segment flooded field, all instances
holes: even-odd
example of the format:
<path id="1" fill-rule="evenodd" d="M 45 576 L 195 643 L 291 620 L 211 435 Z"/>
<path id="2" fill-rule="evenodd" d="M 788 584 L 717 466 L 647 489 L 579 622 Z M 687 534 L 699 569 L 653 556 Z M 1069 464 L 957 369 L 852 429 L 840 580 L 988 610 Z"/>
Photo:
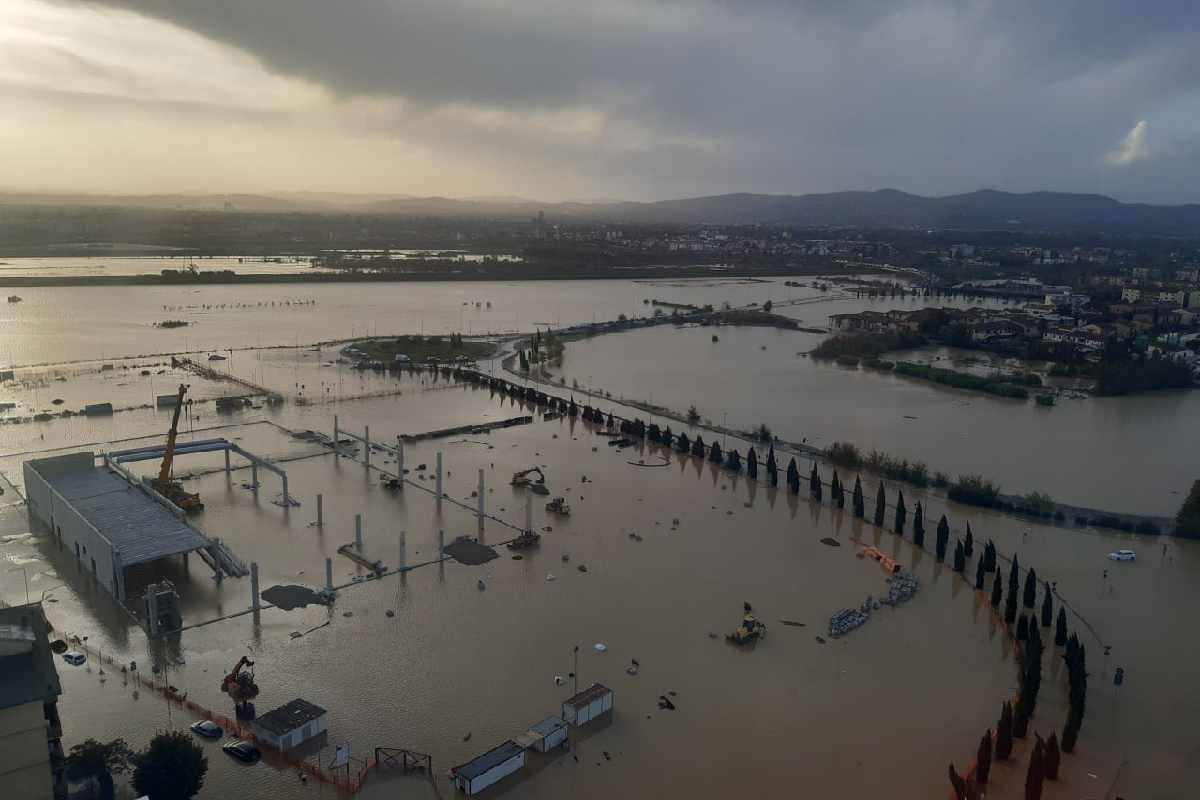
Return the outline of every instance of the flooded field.
<path id="1" fill-rule="evenodd" d="M 323 586 L 326 557 L 342 589 L 334 605 L 250 613 L 249 579 L 214 580 L 202 562 L 171 560 L 129 572 L 130 593 L 163 576 L 180 586 L 185 625 L 214 621 L 155 643 L 80 570 L 73 555 L 34 535 L 15 493 L 28 454 L 127 448 L 161 442 L 169 412 L 144 407 L 102 418 L 78 417 L 0 426 L 0 557 L 5 563 L 0 600 L 17 603 L 43 597 L 52 624 L 125 662 L 154 666 L 193 703 L 230 715 L 218 681 L 243 654 L 254 658 L 261 712 L 300 696 L 330 709 L 326 762 L 335 744 L 350 743 L 357 759 L 383 746 L 431 753 L 437 776 L 557 711 L 571 689 L 576 645 L 580 686 L 599 680 L 615 690 L 615 715 L 573 736 L 573 751 L 545 759 L 495 792 L 508 797 L 753 796 L 785 779 L 817 796 L 944 797 L 946 762 L 965 768 L 1017 682 L 1011 638 L 973 587 L 927 551 L 850 514 L 650 444 L 618 449 L 584 421 L 544 420 L 534 407 L 441 376 L 361 373 L 336 363 L 337 348 L 307 346 L 378 308 L 388 330 L 455 329 L 459 314 L 500 326 L 471 296 L 523 327 L 545 317 L 576 321 L 645 312 L 643 297 L 761 303 L 780 287 L 738 281 L 664 286 L 627 282 L 600 297 L 586 285 L 398 287 L 395 296 L 318 295 L 318 313 L 262 313 L 266 342 L 300 347 L 227 352 L 210 379 L 172 368 L 160 358 L 20 370 L 8 389 L 23 411 L 98 400 L 135 405 L 187 381 L 199 399 L 242 393 L 223 373 L 284 394 L 285 404 L 219 415 L 211 402 L 191 407 L 180 441 L 221 436 L 280 464 L 299 507 L 282 508 L 279 478 L 263 471 L 255 493 L 244 460 L 227 477 L 220 453 L 182 456 L 175 471 L 207 504 L 195 522 L 260 568 L 261 586 Z M 1129 441 L 1096 443 L 1085 475 L 1072 446 L 1025 459 L 1021 436 L 1052 438 L 1039 413 L 1067 438 L 1103 431 L 1102 400 L 1041 409 L 797 358 L 821 336 L 765 329 L 686 329 L 665 327 L 572 343 L 563 362 L 565 379 L 681 409 L 693 403 L 713 422 L 748 427 L 764 421 L 786 438 L 820 444 L 840 438 L 927 460 L 934 468 L 969 469 L 989 447 L 998 451 L 979 468 L 1015 490 L 1026 472 L 1057 497 L 1091 484 L 1113 496 L 1102 453 L 1141 452 L 1135 434 L 1187 414 L 1161 411 L 1170 396 L 1145 397 L 1146 410 L 1129 416 Z M 966 527 L 1054 583 L 1087 647 L 1092 682 L 1080 746 L 1044 797 L 1189 797 L 1189 727 L 1197 700 L 1185 687 L 1200 647 L 1179 610 L 1200 603 L 1200 550 L 1193 543 L 1039 525 L 947 502 L 942 494 L 904 489 L 908 506 L 924 501 L 928 528 L 945 512 L 957 537 Z M 136 747 L 158 729 L 187 725 L 189 712 L 98 668 L 62 665 L 65 744 L 124 733 Z M 531 414 L 534 424 L 412 443 L 404 450 L 411 486 L 389 491 L 358 455 L 338 457 L 302 432 L 370 431 L 373 440 Z M 207 744 L 211 771 L 201 797 L 335 797 L 337 791 L 277 762 L 244 767 Z M 115 309 L 95 310 L 96 336 L 69 329 L 57 340 L 28 339 L 20 364 L 52 360 L 63 350 L 89 351 L 97 338 L 133 353 L 164 331 L 148 328 L 153 303 L 130 303 L 131 329 L 113 320 Z M 887 591 L 877 563 L 858 557 L 859 544 L 878 546 L 922 581 L 916 597 L 839 640 L 826 636 L 829 615 Z M 354 515 L 364 516 L 364 554 L 395 568 L 403 530 L 409 566 L 437 559 L 438 531 L 495 545 L 500 558 L 476 567 L 449 561 L 354 584 L 364 571 L 337 549 L 354 540 Z M 523 525 L 525 490 L 509 485 L 512 474 L 537 464 L 547 473 L 549 492 L 571 504 L 570 517 L 551 515 L 536 496 L 533 515 L 542 543 L 515 561 L 503 544 Z M 1065 720 L 1066 676 L 1052 646 L 1033 729 L 1046 735 Z M 1178 504 L 1165 494 L 1191 477 L 1163 435 L 1141 467 L 1180 482 L 1145 502 L 1157 509 Z M 224 310 L 211 330 L 211 351 L 252 345 L 238 311 Z M 746 601 L 768 626 L 767 637 L 748 650 L 725 643 Z M 990 796 L 1021 797 L 1024 760 L 995 771 Z M 360 797 L 394 797 L 396 782 L 371 774 Z M 480 535 L 472 495 L 482 468 L 488 519 Z M 436 503 L 431 475 L 438 451 L 444 455 L 446 500 Z M 811 322 L 845 299 L 790 307 Z M 1110 563 L 1105 554 L 1122 546 L 1138 549 L 1136 563 Z M 375 468 L 396 469 L 388 453 L 375 452 Z M 1142 496 L 1141 476 L 1114 468 Z M 402 791 L 424 797 L 429 785 L 405 782 Z M 316 527 L 316 494 L 323 495 L 324 526 Z M 1129 677 L 1118 691 L 1111 680 L 1118 665 Z M 631 417 L 615 400 L 600 407 Z M 863 476 L 869 499 L 877 481 Z"/>

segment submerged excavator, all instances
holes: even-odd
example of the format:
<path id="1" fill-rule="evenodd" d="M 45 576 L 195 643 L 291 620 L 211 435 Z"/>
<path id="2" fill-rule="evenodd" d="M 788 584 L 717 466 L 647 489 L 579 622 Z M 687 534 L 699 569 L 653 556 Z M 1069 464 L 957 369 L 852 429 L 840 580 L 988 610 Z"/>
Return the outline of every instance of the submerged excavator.
<path id="1" fill-rule="evenodd" d="M 535 466 L 528 469 L 514 473 L 510 483 L 513 486 L 526 486 L 533 494 L 545 495 L 549 494 L 549 490 L 545 485 L 546 478 L 542 470 L 539 467 Z M 531 477 L 535 472 L 537 476 L 535 480 Z"/>
<path id="2" fill-rule="evenodd" d="M 179 388 L 171 425 L 168 433 L 166 446 L 158 477 L 151 482 L 155 490 L 185 512 L 194 513 L 203 510 L 204 506 L 198 494 L 186 492 L 180 482 L 172 478 L 172 469 L 178 431 L 178 425 L 187 389 L 187 384 L 181 384 Z"/>
<path id="3" fill-rule="evenodd" d="M 238 719 L 249 719 L 254 717 L 256 711 L 252 701 L 259 695 L 259 688 L 254 680 L 253 661 L 243 655 L 230 672 L 222 680 L 220 690 L 229 695 L 235 704 L 235 713 Z"/>

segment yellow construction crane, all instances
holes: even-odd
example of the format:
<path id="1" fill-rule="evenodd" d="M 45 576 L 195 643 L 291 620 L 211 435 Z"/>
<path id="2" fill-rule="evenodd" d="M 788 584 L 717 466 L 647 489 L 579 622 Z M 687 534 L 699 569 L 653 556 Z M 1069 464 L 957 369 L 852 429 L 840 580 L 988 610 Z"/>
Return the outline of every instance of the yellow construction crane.
<path id="1" fill-rule="evenodd" d="M 186 492 L 179 481 L 173 480 L 171 476 L 177 438 L 180 415 L 184 405 L 184 398 L 188 388 L 186 384 L 181 384 L 178 393 L 159 475 L 152 483 L 155 490 L 186 512 L 190 513 L 204 509 L 198 494 Z"/>

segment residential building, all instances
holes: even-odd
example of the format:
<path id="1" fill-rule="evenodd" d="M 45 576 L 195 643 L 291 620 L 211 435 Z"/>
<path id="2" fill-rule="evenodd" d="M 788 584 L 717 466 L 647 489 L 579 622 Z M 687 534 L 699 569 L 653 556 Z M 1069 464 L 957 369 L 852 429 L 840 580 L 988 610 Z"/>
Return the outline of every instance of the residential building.
<path id="1" fill-rule="evenodd" d="M 39 604 L 0 608 L 0 792 L 5 797 L 26 800 L 46 800 L 66 798 L 65 761 L 61 743 L 61 725 L 57 709 L 57 700 L 62 691 L 49 641 L 50 627 Z"/>

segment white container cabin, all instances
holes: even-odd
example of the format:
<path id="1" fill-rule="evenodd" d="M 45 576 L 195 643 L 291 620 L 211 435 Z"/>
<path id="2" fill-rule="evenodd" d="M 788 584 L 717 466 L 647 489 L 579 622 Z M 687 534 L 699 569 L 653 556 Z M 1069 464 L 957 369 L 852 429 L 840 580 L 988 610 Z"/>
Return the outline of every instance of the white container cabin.
<path id="1" fill-rule="evenodd" d="M 591 686 L 563 702 L 561 718 L 572 726 L 581 726 L 612 710 L 614 702 L 614 694 L 612 690 L 600 683 L 593 683 Z"/>
<path id="2" fill-rule="evenodd" d="M 319 735 L 327 730 L 327 711 L 319 706 L 298 698 L 255 719 L 251 725 L 258 740 L 282 752 L 293 748 Z"/>
<path id="3" fill-rule="evenodd" d="M 498 746 L 468 762 L 452 769 L 453 781 L 456 788 L 472 796 L 523 768 L 526 763 L 526 750 L 512 740 L 507 740 Z"/>
<path id="4" fill-rule="evenodd" d="M 532 726 L 523 735 L 516 737 L 516 742 L 527 749 L 533 749 L 539 752 L 546 753 L 565 744 L 568 738 L 569 726 L 564 720 L 557 716 L 550 716 Z"/>

